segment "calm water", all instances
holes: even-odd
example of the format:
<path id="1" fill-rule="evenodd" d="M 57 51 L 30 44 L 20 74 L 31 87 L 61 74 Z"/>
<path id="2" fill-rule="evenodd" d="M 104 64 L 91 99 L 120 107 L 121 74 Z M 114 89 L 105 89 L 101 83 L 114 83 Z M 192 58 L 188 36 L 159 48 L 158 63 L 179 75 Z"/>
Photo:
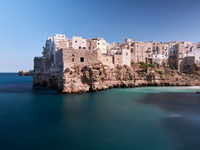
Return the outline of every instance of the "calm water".
<path id="1" fill-rule="evenodd" d="M 200 95 L 194 94 L 195 91 L 200 91 L 200 87 L 152 87 L 140 88 L 118 89 L 113 89 L 96 93 L 88 93 L 80 95 L 68 95 L 56 94 L 53 90 L 46 88 L 32 88 L 32 77 L 21 77 L 16 74 L 6 74 L 0 73 L 0 150 L 34 150 L 38 149 L 45 150 L 49 150 L 53 149 L 60 150 L 148 150 L 200 150 Z"/>

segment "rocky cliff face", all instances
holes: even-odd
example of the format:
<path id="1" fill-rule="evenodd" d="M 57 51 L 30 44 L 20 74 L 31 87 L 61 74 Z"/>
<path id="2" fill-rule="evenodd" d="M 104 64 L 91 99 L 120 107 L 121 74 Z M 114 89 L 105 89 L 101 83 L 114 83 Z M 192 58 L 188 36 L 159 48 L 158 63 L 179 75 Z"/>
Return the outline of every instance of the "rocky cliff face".
<path id="1" fill-rule="evenodd" d="M 99 91 L 111 88 L 122 87 L 126 87 L 153 86 L 189 86 L 200 85 L 200 81 L 199 78 L 190 76 L 168 68 L 163 68 L 163 70 L 158 72 L 155 68 L 147 67 L 143 67 L 139 65 L 128 67 L 125 66 L 121 67 L 112 68 L 101 65 L 95 66 L 86 66 L 83 68 L 79 67 L 67 68 L 64 73 L 57 74 L 51 75 L 53 74 L 33 74 L 33 85 L 39 85 L 51 87 L 55 89 L 59 92 L 68 93 L 68 94 L 75 93 L 84 93 L 90 91 Z"/>

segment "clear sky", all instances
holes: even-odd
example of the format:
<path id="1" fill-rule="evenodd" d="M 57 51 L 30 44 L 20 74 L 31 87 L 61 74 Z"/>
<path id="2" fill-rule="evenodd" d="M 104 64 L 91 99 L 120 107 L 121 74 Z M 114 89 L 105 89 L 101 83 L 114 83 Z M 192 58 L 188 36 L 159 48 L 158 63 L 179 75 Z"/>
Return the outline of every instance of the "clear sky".
<path id="1" fill-rule="evenodd" d="M 33 58 L 36 56 L 42 56 L 42 49 L 48 36 L 52 36 L 62 31 L 69 39 L 72 36 L 81 36 L 84 38 L 103 37 L 108 43 L 117 42 L 123 42 L 125 38 L 131 38 L 134 40 L 140 40 L 145 42 L 152 41 L 161 41 L 163 42 L 175 40 L 184 40 L 196 43 L 200 40 L 200 0 L 97 0 L 17 0 L 0 0 L 0 72 L 18 72 L 18 70 L 26 70 L 33 69 Z"/>

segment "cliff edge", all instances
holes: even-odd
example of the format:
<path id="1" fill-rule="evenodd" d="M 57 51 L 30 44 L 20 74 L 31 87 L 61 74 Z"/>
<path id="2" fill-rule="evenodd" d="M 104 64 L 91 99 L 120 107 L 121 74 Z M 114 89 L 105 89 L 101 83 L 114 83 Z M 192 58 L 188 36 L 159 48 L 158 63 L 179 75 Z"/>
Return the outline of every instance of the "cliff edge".
<path id="1" fill-rule="evenodd" d="M 130 87 L 151 86 L 191 86 L 200 85 L 200 76 L 199 67 L 194 70 L 195 72 L 188 73 L 188 72 L 183 73 L 173 69 L 169 66 L 162 67 L 157 69 L 154 65 L 149 65 L 142 63 L 135 63 L 130 66 L 114 67 L 109 67 L 101 64 L 97 65 L 81 67 L 77 66 L 67 68 L 64 72 L 54 71 L 50 73 L 40 72 L 33 72 L 33 86 L 46 86 L 54 88 L 58 92 L 70 94 L 73 93 L 84 93 L 90 91 L 98 91 L 105 90 L 111 88 L 115 88 L 119 87 L 126 88 Z"/>

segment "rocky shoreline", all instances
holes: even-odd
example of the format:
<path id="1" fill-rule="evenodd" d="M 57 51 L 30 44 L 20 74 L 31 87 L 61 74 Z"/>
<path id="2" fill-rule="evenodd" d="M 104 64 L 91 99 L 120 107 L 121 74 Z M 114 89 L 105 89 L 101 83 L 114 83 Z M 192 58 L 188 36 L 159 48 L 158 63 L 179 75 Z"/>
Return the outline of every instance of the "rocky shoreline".
<path id="1" fill-rule="evenodd" d="M 55 71 L 50 73 L 36 72 L 33 73 L 33 86 L 43 86 L 50 87 L 56 90 L 57 92 L 70 94 L 75 93 L 83 93 L 91 91 L 99 91 L 108 89 L 113 88 L 126 88 L 150 86 L 199 86 L 200 84 L 199 75 L 189 75 L 179 72 L 176 70 L 172 70 L 168 67 L 159 68 L 149 67 L 144 66 L 139 64 L 134 64 L 129 67 L 125 66 L 121 67 L 115 67 L 115 68 L 102 65 L 79 67 L 79 66 L 68 68 L 63 73 L 59 73 L 59 71 Z"/>
<path id="2" fill-rule="evenodd" d="M 18 75 L 21 76 L 32 76 L 33 74 L 33 70 L 19 70 Z"/>

